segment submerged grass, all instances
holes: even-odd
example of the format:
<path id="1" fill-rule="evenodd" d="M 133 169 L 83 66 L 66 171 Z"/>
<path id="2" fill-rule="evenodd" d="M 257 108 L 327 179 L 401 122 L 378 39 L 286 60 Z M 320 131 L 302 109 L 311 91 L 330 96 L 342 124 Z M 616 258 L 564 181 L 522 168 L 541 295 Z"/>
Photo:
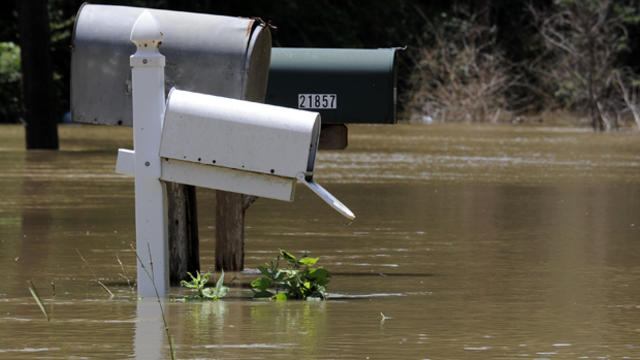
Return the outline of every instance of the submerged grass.
<path id="1" fill-rule="evenodd" d="M 118 275 L 126 281 L 129 288 L 130 288 L 131 292 L 135 292 L 135 289 L 129 276 L 128 275 L 122 262 L 118 255 L 116 255 L 116 259 L 119 264 L 122 271 L 122 272 L 118 274 Z"/>
<path id="2" fill-rule="evenodd" d="M 35 286 L 31 280 L 27 281 L 29 291 L 43 314 L 47 322 L 50 326 L 53 332 L 57 342 L 60 348 L 68 359 L 69 357 L 65 347 L 57 330 L 51 321 L 51 318 L 45 307 L 43 302 Z"/>
<path id="3" fill-rule="evenodd" d="M 97 275 L 89 265 L 88 261 L 86 260 L 77 248 L 75 248 L 76 253 L 78 254 L 80 258 L 87 267 L 92 274 L 95 282 L 100 286 L 109 294 L 110 298 L 114 298 L 114 295 L 108 287 L 98 279 Z"/>
<path id="4" fill-rule="evenodd" d="M 32 296 L 36 302 L 40 309 L 44 315 L 47 322 L 50 322 L 50 318 L 38 293 L 36 288 L 32 281 L 28 281 L 29 288 L 28 286 L 28 288 Z"/>

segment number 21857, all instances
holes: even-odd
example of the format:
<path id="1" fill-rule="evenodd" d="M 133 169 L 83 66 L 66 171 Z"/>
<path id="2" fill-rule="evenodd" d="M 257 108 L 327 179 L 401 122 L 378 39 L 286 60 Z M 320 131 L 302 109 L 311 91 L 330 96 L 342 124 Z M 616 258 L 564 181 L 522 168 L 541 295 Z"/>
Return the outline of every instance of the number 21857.
<path id="1" fill-rule="evenodd" d="M 336 94 L 298 94 L 298 108 L 303 109 L 337 109 L 337 98 Z"/>

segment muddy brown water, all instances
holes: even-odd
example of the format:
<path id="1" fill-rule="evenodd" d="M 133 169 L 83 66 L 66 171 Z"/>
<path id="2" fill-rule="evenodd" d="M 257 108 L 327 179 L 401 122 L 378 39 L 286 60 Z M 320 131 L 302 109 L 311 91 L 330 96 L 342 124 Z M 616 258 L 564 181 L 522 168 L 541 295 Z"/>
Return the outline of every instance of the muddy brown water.
<path id="1" fill-rule="evenodd" d="M 572 128 L 453 125 L 421 126 L 351 126 L 349 150 L 322 152 L 316 162 L 316 178 L 356 212 L 357 220 L 349 224 L 300 186 L 293 204 L 260 199 L 247 213 L 246 270 L 235 283 L 246 284 L 257 276 L 251 270 L 275 257 L 279 247 L 298 253 L 307 250 L 335 275 L 329 287 L 331 299 L 325 302 L 252 302 L 247 287 L 233 287 L 229 297 L 216 303 L 163 303 L 179 359 L 275 359 L 527 359 L 640 359 L 640 134 L 629 132 L 602 134 Z M 0 359 L 110 358 L 155 359 L 169 357 L 157 303 L 153 298 L 138 299 L 126 279 L 135 279 L 133 188 L 132 179 L 113 173 L 117 147 L 131 148 L 131 129 L 81 126 L 61 126 L 61 151 L 23 151 L 23 128 L 2 125 L 0 137 Z M 213 268 L 213 191 L 198 190 L 202 268 Z M 48 323 L 27 289 L 29 279 L 36 285 L 51 319 Z M 115 295 L 112 299 L 94 280 L 105 282 Z M 172 299 L 186 294 L 182 289 L 173 288 Z"/>

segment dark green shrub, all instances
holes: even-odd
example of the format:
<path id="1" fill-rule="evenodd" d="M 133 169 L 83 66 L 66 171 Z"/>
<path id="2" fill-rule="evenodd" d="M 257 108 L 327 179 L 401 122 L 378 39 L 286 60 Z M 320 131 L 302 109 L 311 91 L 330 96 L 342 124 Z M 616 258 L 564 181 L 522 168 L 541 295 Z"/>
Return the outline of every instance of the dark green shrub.
<path id="1" fill-rule="evenodd" d="M 277 300 L 298 299 L 326 299 L 326 287 L 331 276 L 327 270 L 322 267 L 316 265 L 318 258 L 312 258 L 306 253 L 299 259 L 284 250 L 280 250 L 280 253 L 276 259 L 265 266 L 258 267 L 263 276 L 250 283 L 254 294 L 254 298 L 272 298 Z M 286 263 L 286 268 L 280 270 L 279 265 L 281 257 Z"/>

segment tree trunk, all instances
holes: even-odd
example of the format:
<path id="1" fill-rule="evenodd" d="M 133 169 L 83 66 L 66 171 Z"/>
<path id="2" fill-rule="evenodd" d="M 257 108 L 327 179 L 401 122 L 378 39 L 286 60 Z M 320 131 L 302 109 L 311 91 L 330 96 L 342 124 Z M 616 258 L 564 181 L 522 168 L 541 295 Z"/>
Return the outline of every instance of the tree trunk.
<path id="1" fill-rule="evenodd" d="M 222 191 L 216 191 L 216 234 L 215 257 L 215 265 L 216 271 L 241 271 L 244 267 L 244 216 L 246 207 L 244 201 L 246 196 L 241 194 Z"/>
<path id="2" fill-rule="evenodd" d="M 187 272 L 194 274 L 196 270 L 200 270 L 199 257 L 199 244 L 195 187 L 190 185 L 185 185 L 168 182 L 166 183 L 168 207 L 168 232 L 170 260 L 170 281 L 171 285 L 179 285 L 180 280 L 188 280 Z"/>
<path id="3" fill-rule="evenodd" d="M 19 16 L 19 25 L 21 52 L 21 61 L 23 92 L 23 105 L 26 134 L 26 149 L 59 149 L 56 117 L 53 111 L 53 77 L 50 50 L 50 33 L 47 0 L 30 0 L 28 1 L 17 1 Z"/>
<path id="4" fill-rule="evenodd" d="M 598 105 L 599 97 L 596 97 L 595 88 L 594 90 L 595 85 L 594 74 L 598 71 L 596 68 L 596 59 L 595 39 L 593 34 L 588 34 L 587 42 L 588 60 L 587 79 L 589 103 L 589 110 L 592 122 L 592 127 L 594 131 L 598 130 L 603 132 L 604 128 L 604 123 L 601 111 Z"/>

